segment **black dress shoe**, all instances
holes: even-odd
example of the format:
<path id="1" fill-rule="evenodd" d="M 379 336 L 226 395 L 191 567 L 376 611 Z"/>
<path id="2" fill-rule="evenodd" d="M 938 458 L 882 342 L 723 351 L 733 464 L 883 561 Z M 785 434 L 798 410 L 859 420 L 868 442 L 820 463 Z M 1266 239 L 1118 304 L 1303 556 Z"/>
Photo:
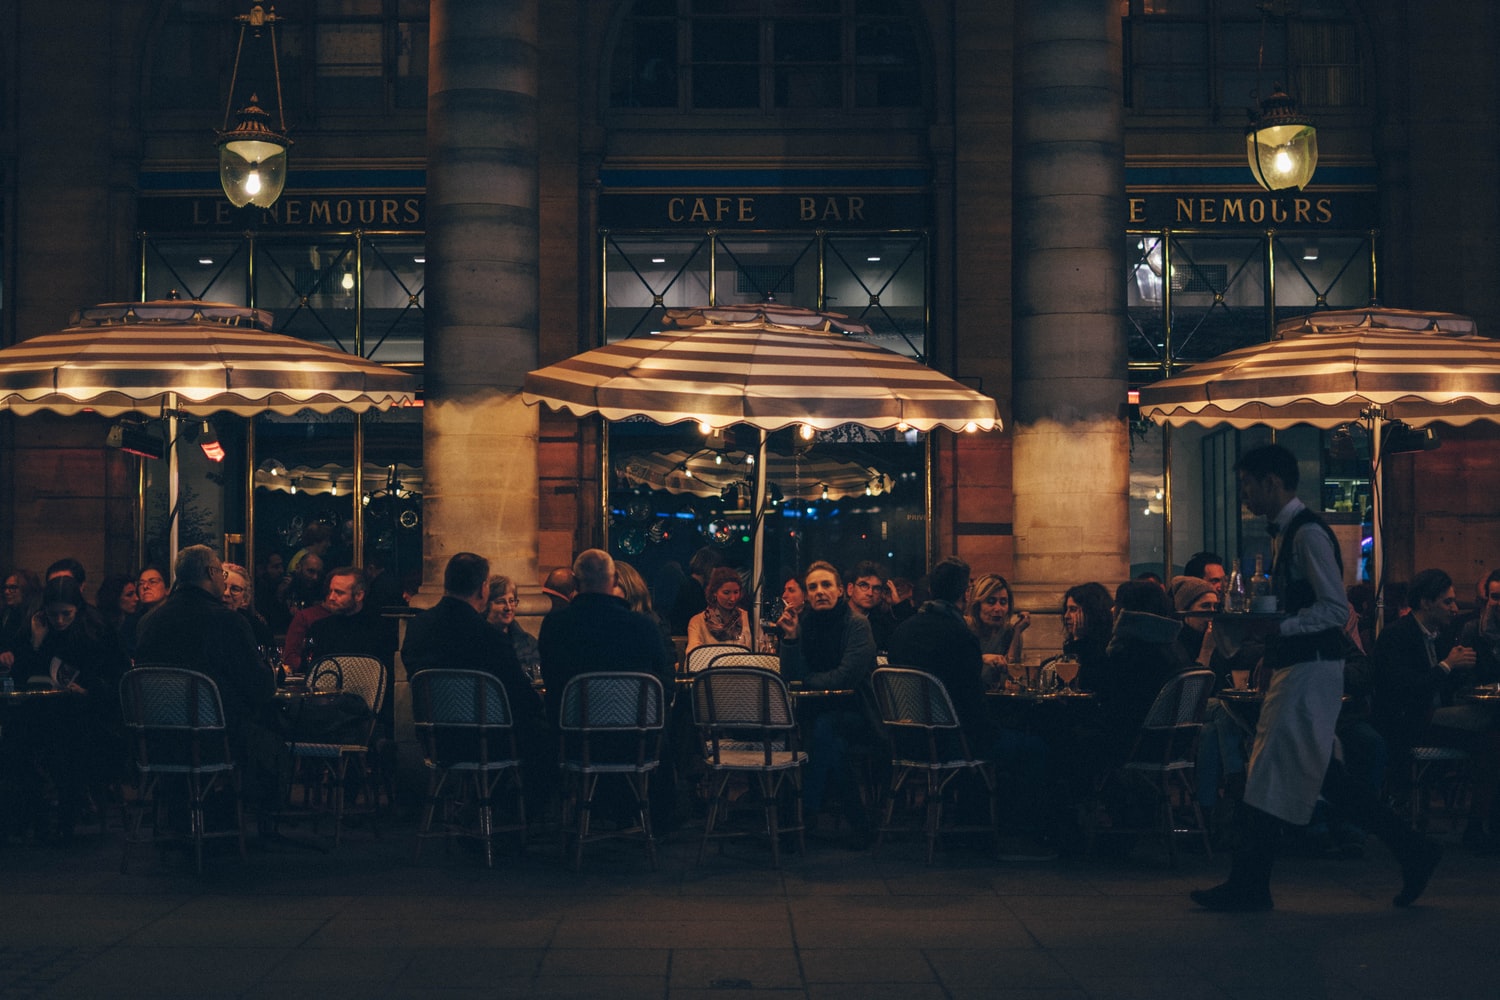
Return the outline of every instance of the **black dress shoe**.
<path id="1" fill-rule="evenodd" d="M 1433 841 L 1423 838 L 1411 849 L 1403 854 L 1401 861 L 1403 883 L 1401 891 L 1393 898 L 1393 905 L 1400 907 L 1408 907 L 1421 896 L 1443 854 L 1443 848 Z"/>
<path id="2" fill-rule="evenodd" d="M 1189 896 L 1195 903 L 1206 909 L 1218 912 L 1248 912 L 1267 911 L 1273 909 L 1273 901 L 1268 890 L 1254 890 L 1225 883 L 1209 889 L 1192 891 Z"/>

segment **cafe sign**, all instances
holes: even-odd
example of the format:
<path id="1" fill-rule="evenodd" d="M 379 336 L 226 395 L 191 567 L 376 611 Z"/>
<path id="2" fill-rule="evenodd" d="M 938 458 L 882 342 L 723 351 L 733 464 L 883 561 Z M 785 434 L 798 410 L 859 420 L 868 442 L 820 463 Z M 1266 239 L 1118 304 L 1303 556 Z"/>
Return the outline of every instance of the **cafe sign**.
<path id="1" fill-rule="evenodd" d="M 1196 190 L 1156 192 L 1128 191 L 1127 196 L 1127 226 L 1132 229 L 1193 229 L 1222 230 L 1231 229 L 1365 230 L 1377 227 L 1378 201 L 1374 191 L 1347 191 L 1273 193 L 1257 190 Z"/>
<path id="2" fill-rule="evenodd" d="M 401 190 L 382 192 L 285 194 L 270 208 L 234 208 L 222 194 L 143 196 L 138 203 L 138 226 L 146 231 L 276 231 L 425 230 L 425 195 L 422 191 Z"/>

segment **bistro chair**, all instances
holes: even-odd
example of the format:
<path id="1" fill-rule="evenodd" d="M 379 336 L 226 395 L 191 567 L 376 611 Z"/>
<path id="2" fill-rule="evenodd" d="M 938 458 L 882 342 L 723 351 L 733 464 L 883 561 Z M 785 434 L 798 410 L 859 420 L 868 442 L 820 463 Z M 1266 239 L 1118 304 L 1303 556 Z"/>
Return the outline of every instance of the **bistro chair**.
<path id="1" fill-rule="evenodd" d="M 231 755 L 220 693 L 214 681 L 203 673 L 174 667 L 142 666 L 126 672 L 121 681 L 120 692 L 123 721 L 132 738 L 137 788 L 134 803 L 126 803 L 121 873 L 126 872 L 130 848 L 136 844 L 185 840 L 192 844 L 195 869 L 201 875 L 204 840 L 212 838 L 235 838 L 242 861 L 245 856 L 240 776 Z M 209 832 L 204 803 L 216 792 L 227 794 L 233 802 L 233 826 Z M 148 808 L 153 814 L 151 835 L 142 837 L 141 830 Z M 186 807 L 186 831 L 170 829 L 174 819 L 182 820 L 181 808 Z M 175 794 L 168 790 L 172 785 L 181 789 Z"/>
<path id="2" fill-rule="evenodd" d="M 666 702 L 661 681 L 650 674 L 627 672 L 593 672 L 573 676 L 564 689 L 559 721 L 561 749 L 559 760 L 564 779 L 563 830 L 572 840 L 574 870 L 580 869 L 584 844 L 604 839 L 638 837 L 644 839 L 653 871 L 657 866 L 656 847 L 651 824 L 649 781 L 651 773 L 660 766 Z M 600 780 L 609 776 L 619 776 L 633 798 L 635 822 L 614 830 L 593 832 L 592 812 Z"/>
<path id="3" fill-rule="evenodd" d="M 300 785 L 303 791 L 303 813 L 317 813 L 330 803 L 334 820 L 334 846 L 340 845 L 352 777 L 354 802 L 365 801 L 360 811 L 370 816 L 373 833 L 378 836 L 378 788 L 371 774 L 369 759 L 379 707 L 385 694 L 386 674 L 384 664 L 376 657 L 331 655 L 320 658 L 307 673 L 308 697 L 299 700 L 293 710 L 292 737 L 284 746 L 292 765 L 291 791 Z M 308 731 L 308 724 L 325 710 L 334 714 L 339 724 L 332 730 Z"/>
<path id="4" fill-rule="evenodd" d="M 1210 670 L 1191 670 L 1175 676 L 1163 685 L 1146 717 L 1124 764 L 1104 778 L 1099 797 L 1104 797 L 1111 782 L 1119 783 L 1126 794 L 1144 790 L 1152 800 L 1154 821 L 1148 826 L 1135 830 L 1128 826 L 1110 826 L 1114 832 L 1157 832 L 1164 838 L 1168 851 L 1168 864 L 1175 867 L 1177 859 L 1176 837 L 1193 833 L 1201 838 L 1206 856 L 1212 856 L 1209 829 L 1195 795 L 1193 776 L 1198 742 L 1216 675 Z M 1091 854 L 1098 829 L 1098 808 L 1088 826 L 1088 850 Z M 1179 817 L 1191 818 L 1191 825 L 1182 825 Z"/>
<path id="5" fill-rule="evenodd" d="M 520 764 L 514 731 L 514 721 L 505 691 L 497 677 L 480 671 L 431 669 L 418 672 L 410 678 L 414 725 L 423 744 L 424 765 L 429 775 L 423 819 L 417 835 L 415 858 L 420 861 L 422 842 L 430 837 L 471 837 L 483 841 L 486 867 L 493 867 L 493 838 L 496 833 L 518 831 L 524 848 L 527 826 Z M 513 824 L 495 827 L 493 801 L 502 782 L 508 782 L 517 802 L 517 819 Z M 442 808 L 439 831 L 432 830 L 439 803 Z M 475 821 L 473 825 L 462 823 L 462 817 L 472 809 Z"/>
<path id="6" fill-rule="evenodd" d="M 715 658 L 721 655 L 729 653 L 748 653 L 752 652 L 747 646 L 731 643 L 704 644 L 688 651 L 685 662 L 685 672 L 691 675 L 706 669 Z"/>
<path id="7" fill-rule="evenodd" d="M 780 660 L 778 655 L 769 653 L 757 653 L 745 651 L 719 652 L 708 662 L 707 669 L 715 669 L 725 667 L 752 667 L 780 673 Z"/>
<path id="8" fill-rule="evenodd" d="M 1443 818 L 1448 822 L 1450 833 L 1458 828 L 1469 789 L 1467 770 L 1471 754 L 1462 748 L 1447 746 L 1412 746 L 1409 751 L 1409 800 L 1410 822 L 1417 829 L 1425 832 L 1433 815 L 1432 798 L 1435 793 L 1441 801 Z"/>
<path id="9" fill-rule="evenodd" d="M 773 671 L 750 667 L 717 667 L 696 673 L 693 683 L 693 715 L 702 739 L 705 768 L 709 771 L 710 799 L 698 859 L 701 864 L 709 839 L 753 835 L 760 831 L 716 831 L 717 824 L 730 812 L 726 789 L 732 776 L 741 773 L 753 781 L 764 810 L 764 832 L 769 841 L 774 866 L 780 867 L 780 834 L 796 832 L 798 852 L 805 855 L 804 824 L 802 806 L 802 768 L 807 755 L 798 748 L 798 735 L 790 694 L 781 676 Z M 792 826 L 781 826 L 779 815 L 783 793 L 789 789 L 793 814 Z"/>
<path id="10" fill-rule="evenodd" d="M 877 703 L 892 744 L 892 771 L 883 817 L 874 848 L 878 850 L 886 834 L 902 829 L 892 824 L 897 801 L 919 793 L 924 815 L 921 829 L 926 838 L 926 863 L 932 864 L 942 824 L 945 795 L 960 774 L 976 774 L 982 781 L 987 792 L 989 823 L 984 826 L 951 826 L 949 831 L 984 830 L 992 833 L 998 851 L 999 835 L 998 797 L 994 763 L 979 758 L 970 748 L 946 688 L 937 676 L 912 668 L 893 666 L 877 668 L 871 676 Z M 921 776 L 921 788 L 912 779 Z"/>

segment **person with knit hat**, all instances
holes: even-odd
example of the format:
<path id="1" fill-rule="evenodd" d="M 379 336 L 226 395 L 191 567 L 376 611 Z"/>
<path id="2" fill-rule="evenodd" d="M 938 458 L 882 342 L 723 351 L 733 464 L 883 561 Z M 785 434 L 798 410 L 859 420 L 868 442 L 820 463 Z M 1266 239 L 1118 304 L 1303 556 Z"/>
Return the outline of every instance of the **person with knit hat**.
<path id="1" fill-rule="evenodd" d="M 1214 651 L 1212 619 L 1190 613 L 1219 610 L 1219 594 L 1210 583 L 1201 578 L 1185 575 L 1173 577 L 1168 588 L 1176 613 L 1182 618 L 1183 626 L 1177 637 L 1178 643 L 1189 661 L 1198 666 L 1209 667 Z"/>

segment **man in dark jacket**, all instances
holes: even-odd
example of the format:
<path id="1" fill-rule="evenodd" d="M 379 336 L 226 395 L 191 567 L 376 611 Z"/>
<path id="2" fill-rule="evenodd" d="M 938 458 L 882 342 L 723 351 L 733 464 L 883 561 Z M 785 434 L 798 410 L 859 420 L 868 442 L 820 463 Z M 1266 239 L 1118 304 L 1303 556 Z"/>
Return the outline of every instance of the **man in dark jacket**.
<path id="1" fill-rule="evenodd" d="M 578 590 L 570 603 L 549 613 L 543 621 L 538 640 L 542 674 L 546 686 L 548 716 L 555 725 L 559 717 L 563 693 L 568 681 L 578 674 L 595 671 L 632 671 L 657 675 L 669 693 L 675 680 L 658 627 L 648 618 L 631 610 L 625 599 L 614 595 L 615 568 L 613 559 L 604 550 L 590 549 L 577 556 L 572 569 Z"/>
<path id="2" fill-rule="evenodd" d="M 179 551 L 174 568 L 175 583 L 170 595 L 141 621 L 135 655 L 136 665 L 176 665 L 208 675 L 219 688 L 231 750 L 243 769 L 247 797 L 263 806 L 274 802 L 276 763 L 282 741 L 270 721 L 275 687 L 273 675 L 260 658 L 250 624 L 222 601 L 225 571 L 217 554 L 209 546 L 195 545 Z"/>

